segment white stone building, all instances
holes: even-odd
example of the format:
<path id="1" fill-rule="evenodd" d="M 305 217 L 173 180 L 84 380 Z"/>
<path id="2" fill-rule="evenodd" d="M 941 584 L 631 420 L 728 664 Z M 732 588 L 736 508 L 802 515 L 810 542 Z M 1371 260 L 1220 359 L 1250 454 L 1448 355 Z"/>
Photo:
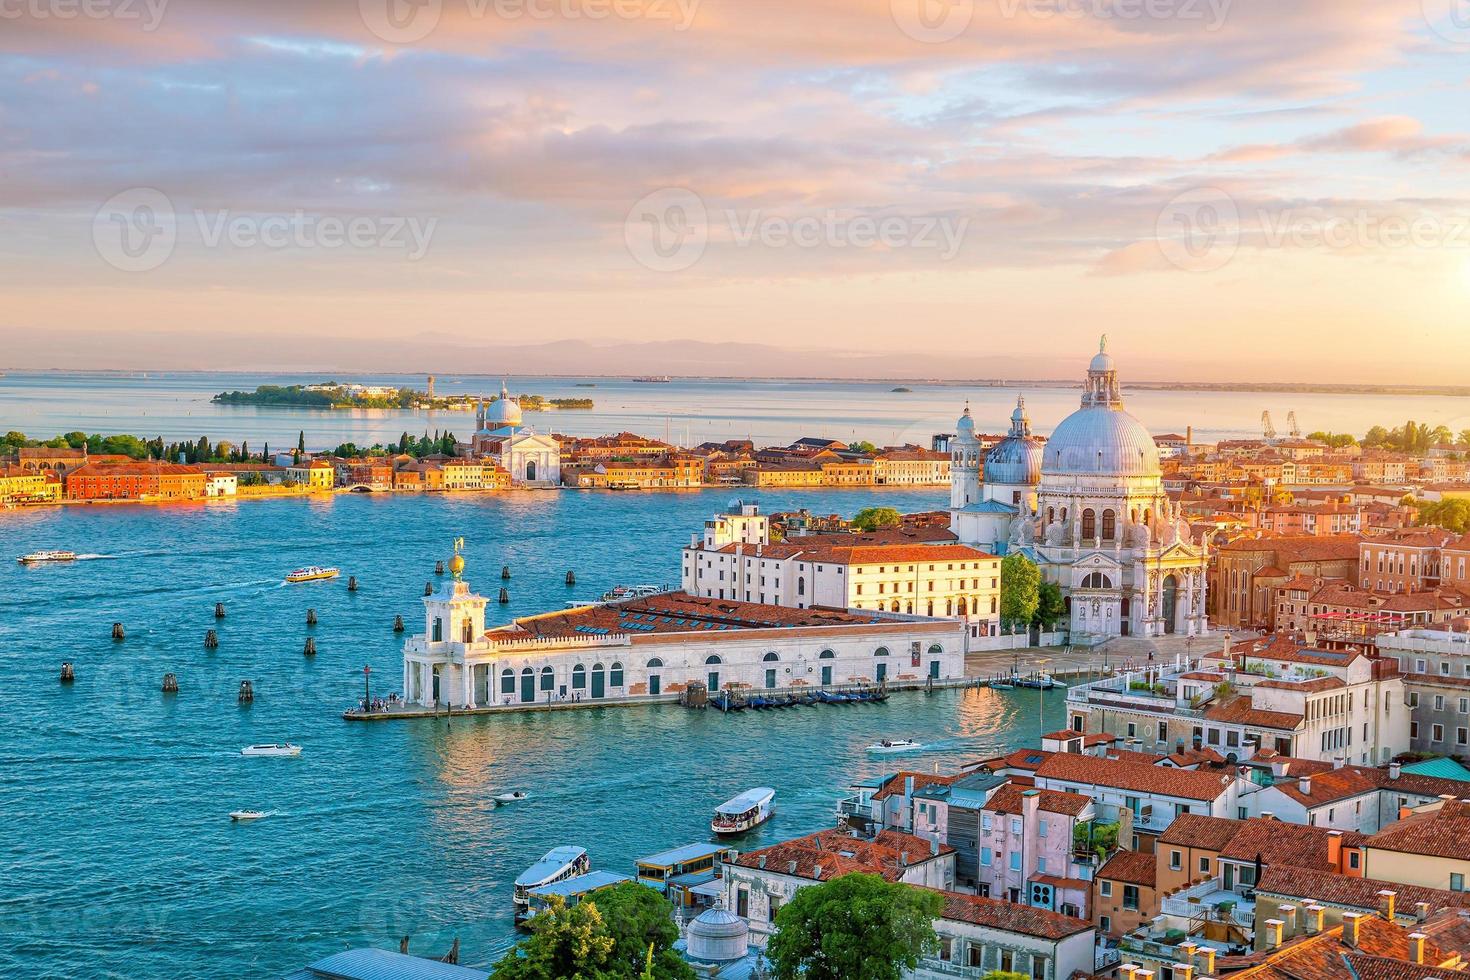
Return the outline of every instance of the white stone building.
<path id="1" fill-rule="evenodd" d="M 1023 403 L 1017 405 L 1010 435 L 983 457 L 968 407 L 952 442 L 952 527 L 961 542 L 1003 553 L 1019 550 L 1037 563 L 1046 579 L 1061 586 L 1074 638 L 1084 641 L 1122 635 L 1203 634 L 1206 630 L 1207 546 L 1195 542 L 1181 512 L 1164 491 L 1157 447 L 1145 427 L 1125 411 L 1114 362 L 1106 352 L 1105 347 L 1091 360 L 1080 408 L 1061 422 L 1042 447 L 1031 435 Z"/>
<path id="2" fill-rule="evenodd" d="M 555 486 L 560 484 L 561 449 L 558 441 L 549 436 L 537 434 L 533 429 L 523 424 L 521 408 L 503 383 L 500 397 L 488 405 L 482 401 L 476 413 L 476 429 L 470 445 L 472 455 L 490 459 L 510 473 L 512 482 L 517 484 Z"/>
<path id="3" fill-rule="evenodd" d="M 672 593 L 527 617 L 494 629 L 485 629 L 485 600 L 456 574 L 438 592 L 424 598 L 426 630 L 404 642 L 403 693 L 409 705 L 466 708 L 533 705 L 566 701 L 666 697 L 682 692 L 692 680 L 711 689 L 819 687 L 901 680 L 954 680 L 963 676 L 964 627 L 957 621 L 875 612 L 858 613 L 832 609 L 795 609 Z"/>
<path id="4" fill-rule="evenodd" d="M 706 521 L 703 535 L 693 536 L 681 556 L 681 589 L 691 595 L 804 608 L 819 606 L 856 610 L 878 610 L 911 615 L 961 618 L 975 637 L 996 635 L 999 625 L 1000 558 L 975 548 L 947 543 L 874 545 L 857 544 L 845 535 L 810 535 L 772 544 L 767 519 L 754 505 L 737 502 L 727 512 Z"/>

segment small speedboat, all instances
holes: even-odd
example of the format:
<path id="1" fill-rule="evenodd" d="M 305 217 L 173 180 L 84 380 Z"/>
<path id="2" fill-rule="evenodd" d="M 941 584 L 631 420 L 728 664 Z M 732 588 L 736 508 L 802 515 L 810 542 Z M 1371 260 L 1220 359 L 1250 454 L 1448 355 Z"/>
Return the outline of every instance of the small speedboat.
<path id="1" fill-rule="evenodd" d="M 517 790 L 496 795 L 494 799 L 498 807 L 501 806 L 515 803 L 523 801 L 529 798 L 529 794 L 523 791 Z"/>
<path id="2" fill-rule="evenodd" d="M 1046 673 L 1042 673 L 1026 678 L 1019 678 L 1014 680 L 1015 686 L 1029 689 L 1050 690 L 1057 686 L 1057 683 L 1051 675 Z"/>
<path id="3" fill-rule="evenodd" d="M 341 571 L 335 567 L 308 566 L 294 571 L 285 576 L 285 582 L 292 584 L 337 578 Z"/>
<path id="4" fill-rule="evenodd" d="M 17 561 L 22 564 L 34 564 L 58 562 L 68 562 L 77 560 L 77 554 L 71 551 L 59 550 L 42 550 L 29 553 L 18 557 Z"/>
<path id="5" fill-rule="evenodd" d="M 872 754 L 895 754 L 919 751 L 925 748 L 923 744 L 910 739 L 898 739 L 894 740 L 884 739 L 877 743 L 867 746 L 866 751 Z"/>
<path id="6" fill-rule="evenodd" d="M 243 810 L 229 812 L 230 819 L 234 822 L 248 822 L 263 819 L 272 815 L 275 811 Z"/>
<path id="7" fill-rule="evenodd" d="M 1013 690 L 1016 688 L 1013 684 L 1005 682 L 998 682 L 988 685 L 995 690 Z"/>
<path id="8" fill-rule="evenodd" d="M 300 746 L 288 742 L 284 743 L 254 744 L 241 749 L 242 756 L 274 757 L 292 757 L 299 756 L 302 750 Z"/>

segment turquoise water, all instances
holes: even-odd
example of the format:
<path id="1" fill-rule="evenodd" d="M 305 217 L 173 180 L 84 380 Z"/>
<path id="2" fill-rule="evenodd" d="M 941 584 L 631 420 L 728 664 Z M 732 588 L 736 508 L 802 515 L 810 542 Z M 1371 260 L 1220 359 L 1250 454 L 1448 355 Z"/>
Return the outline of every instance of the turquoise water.
<path id="1" fill-rule="evenodd" d="M 676 575 L 678 547 L 729 495 L 713 492 L 677 494 L 525 493 L 454 498 L 369 496 L 170 507 L 119 506 L 0 512 L 0 882 L 0 976 L 272 977 L 334 950 L 364 944 L 393 947 L 408 934 L 415 952 L 442 952 L 459 936 L 466 963 L 483 963 L 512 931 L 509 902 L 512 878 L 554 844 L 581 843 L 598 867 L 627 873 L 637 855 L 708 837 L 707 817 L 716 804 L 755 784 L 777 788 L 778 816 L 740 845 L 748 847 L 822 828 L 850 779 L 883 769 L 862 748 L 882 736 L 917 736 L 938 751 L 906 760 L 920 769 L 980 756 L 1033 740 L 1039 732 L 1037 693 L 974 691 L 899 695 L 882 707 L 820 707 L 728 717 L 667 706 L 365 725 L 338 718 L 363 690 L 362 666 L 373 666 L 375 694 L 395 689 L 401 676 L 394 614 L 419 629 L 419 595 L 452 536 L 466 536 L 469 579 L 494 594 L 501 564 L 512 565 L 510 616 L 532 612 L 623 583 L 667 581 Z M 790 492 L 760 496 L 765 508 L 849 513 L 876 501 L 912 511 L 943 505 L 944 492 Z M 349 594 L 343 580 L 284 588 L 282 573 L 311 562 L 331 563 L 360 578 L 361 591 Z M 97 556 L 65 566 L 22 568 L 11 557 L 46 546 Z M 237 752 L 247 743 L 290 739 L 306 747 L 300 759 L 244 759 Z M 225 815 L 238 807 L 279 811 L 256 825 L 232 825 Z M 496 810 L 491 797 L 513 787 L 533 793 L 530 802 Z M 241 679 L 255 683 L 253 706 L 235 703 Z M 63 659 L 77 665 L 74 686 L 56 681 Z M 178 696 L 158 691 L 167 671 L 179 675 Z M 1063 716 L 1059 693 L 1048 700 L 1052 728 Z M 318 639 L 315 659 L 300 654 L 307 634 Z M 206 652 L 201 638 L 218 628 L 220 647 Z M 111 622 L 125 623 L 127 640 L 109 640 Z M 577 589 L 562 584 L 568 567 L 577 570 Z M 320 614 L 312 631 L 304 623 L 308 606 Z"/>

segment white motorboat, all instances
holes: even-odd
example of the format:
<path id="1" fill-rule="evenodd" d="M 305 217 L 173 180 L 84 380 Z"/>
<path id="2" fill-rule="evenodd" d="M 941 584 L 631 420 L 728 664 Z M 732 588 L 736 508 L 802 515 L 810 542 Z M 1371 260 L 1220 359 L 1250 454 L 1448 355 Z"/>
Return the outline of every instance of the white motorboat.
<path id="1" fill-rule="evenodd" d="M 496 795 L 494 798 L 496 802 L 497 806 L 501 806 L 523 801 L 529 798 L 529 794 L 523 791 L 517 790 Z"/>
<path id="2" fill-rule="evenodd" d="M 513 900 L 516 924 L 524 923 L 530 916 L 530 892 L 534 889 L 588 873 L 591 869 L 590 860 L 585 849 L 577 846 L 561 846 L 554 848 L 515 879 Z"/>
<path id="3" fill-rule="evenodd" d="M 263 819 L 272 815 L 276 811 L 243 810 L 231 811 L 229 817 L 234 822 L 248 822 Z"/>
<path id="4" fill-rule="evenodd" d="M 773 801 L 775 790 L 768 787 L 759 787 L 747 791 L 719 806 L 716 810 L 711 823 L 711 830 L 718 835 L 740 834 L 750 830 L 769 819 L 774 813 Z"/>
<path id="5" fill-rule="evenodd" d="M 76 561 L 78 556 L 75 552 L 62 550 L 42 550 L 29 553 L 18 557 L 17 561 L 22 564 L 34 564 Z"/>
<path id="6" fill-rule="evenodd" d="M 268 757 L 292 757 L 299 756 L 302 750 L 300 746 L 288 742 L 284 743 L 255 744 L 242 748 L 241 752 L 243 756 Z"/>
<path id="7" fill-rule="evenodd" d="M 897 754 L 924 750 L 924 744 L 910 739 L 899 739 L 893 740 L 885 739 L 866 747 L 866 751 L 871 754 Z"/>

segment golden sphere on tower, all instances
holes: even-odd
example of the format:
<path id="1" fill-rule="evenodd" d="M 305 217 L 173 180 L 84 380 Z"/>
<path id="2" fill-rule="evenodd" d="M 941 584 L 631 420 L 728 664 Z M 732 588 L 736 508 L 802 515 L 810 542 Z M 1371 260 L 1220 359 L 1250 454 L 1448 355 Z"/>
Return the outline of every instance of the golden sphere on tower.
<path id="1" fill-rule="evenodd" d="M 465 566 L 465 559 L 459 554 L 455 554 L 451 559 L 449 565 L 452 574 L 457 577 L 462 574 Z"/>

